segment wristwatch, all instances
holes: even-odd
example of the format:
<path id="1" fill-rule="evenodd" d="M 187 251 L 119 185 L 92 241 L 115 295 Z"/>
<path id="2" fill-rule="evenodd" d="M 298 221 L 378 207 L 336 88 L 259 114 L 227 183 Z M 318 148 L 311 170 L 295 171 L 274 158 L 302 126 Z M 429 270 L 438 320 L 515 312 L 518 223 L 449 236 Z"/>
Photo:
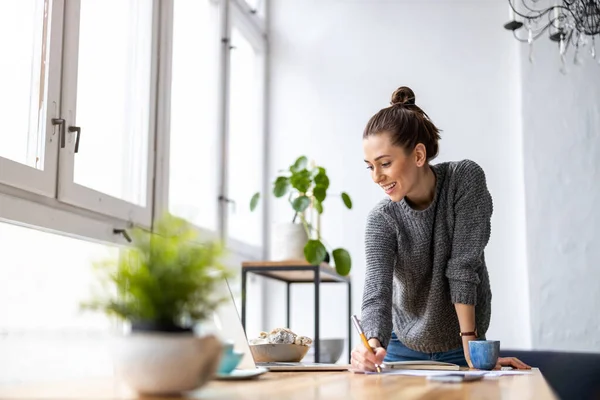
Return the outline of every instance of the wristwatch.
<path id="1" fill-rule="evenodd" d="M 474 330 L 476 331 L 466 332 L 460 332 L 459 336 L 460 335 L 462 337 L 468 337 L 472 336 L 474 337 L 478 337 L 477 329 Z"/>

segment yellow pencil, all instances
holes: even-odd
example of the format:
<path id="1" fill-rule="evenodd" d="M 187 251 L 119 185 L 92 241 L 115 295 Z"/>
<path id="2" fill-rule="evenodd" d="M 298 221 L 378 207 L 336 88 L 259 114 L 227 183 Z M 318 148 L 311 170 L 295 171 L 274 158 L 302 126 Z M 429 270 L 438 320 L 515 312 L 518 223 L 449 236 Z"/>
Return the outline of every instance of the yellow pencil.
<path id="1" fill-rule="evenodd" d="M 376 353 L 374 349 L 370 346 L 361 326 L 359 321 L 356 315 L 352 315 L 351 319 L 361 338 L 363 343 L 366 348 L 371 350 L 371 352 L 375 355 Z M 379 365 L 375 364 L 378 373 L 382 373 Z"/>

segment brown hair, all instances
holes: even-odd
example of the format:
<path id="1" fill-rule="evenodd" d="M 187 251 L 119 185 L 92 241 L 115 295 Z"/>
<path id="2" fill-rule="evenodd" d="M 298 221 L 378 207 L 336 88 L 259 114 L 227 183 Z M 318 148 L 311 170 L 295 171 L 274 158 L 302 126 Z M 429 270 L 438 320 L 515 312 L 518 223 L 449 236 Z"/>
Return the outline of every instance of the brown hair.
<path id="1" fill-rule="evenodd" d="M 380 110 L 371 118 L 367 124 L 363 134 L 363 140 L 372 135 L 388 132 L 391 136 L 392 144 L 405 148 L 408 151 L 412 151 L 418 143 L 422 143 L 425 147 L 428 162 L 436 157 L 439 151 L 438 140 L 440 139 L 439 130 L 433 123 L 425 112 L 415 104 L 415 94 L 410 88 L 403 86 L 394 91 L 391 100 L 391 106 Z"/>

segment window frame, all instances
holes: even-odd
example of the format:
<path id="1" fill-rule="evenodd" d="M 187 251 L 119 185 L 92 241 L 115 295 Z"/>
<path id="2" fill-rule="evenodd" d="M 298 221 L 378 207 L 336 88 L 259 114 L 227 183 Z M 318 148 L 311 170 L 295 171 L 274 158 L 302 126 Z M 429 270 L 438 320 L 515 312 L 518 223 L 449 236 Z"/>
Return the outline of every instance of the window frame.
<path id="1" fill-rule="evenodd" d="M 154 163 L 156 104 L 158 61 L 158 35 L 160 27 L 159 1 L 153 0 L 151 49 L 150 86 L 148 138 L 148 150 L 146 155 L 147 171 L 146 169 L 145 206 L 140 206 L 76 183 L 74 179 L 75 160 L 74 145 L 76 133 L 64 132 L 66 144 L 64 148 L 60 148 L 58 186 L 57 198 L 62 202 L 110 216 L 146 227 L 150 227 L 152 223 Z M 77 79 L 80 15 L 81 0 L 71 0 L 65 4 L 65 36 L 63 52 L 62 98 L 61 111 L 67 126 L 77 126 Z M 82 141 L 85 142 L 85 127 L 82 127 Z"/>
<path id="2" fill-rule="evenodd" d="M 229 125 L 229 107 L 231 52 L 236 50 L 230 46 L 234 26 L 253 47 L 257 55 L 256 66 L 258 70 L 257 76 L 262 77 L 258 85 L 260 89 L 261 103 L 259 128 L 263 133 L 262 147 L 265 160 L 262 167 L 262 178 L 263 184 L 260 190 L 262 194 L 266 193 L 265 187 L 267 178 L 268 164 L 268 150 L 267 119 L 267 75 L 268 43 L 264 20 L 257 16 L 244 0 L 231 0 L 230 5 L 225 12 L 228 20 L 223 22 L 222 28 L 224 35 L 222 50 L 222 56 L 225 61 L 221 66 L 222 72 L 226 77 L 222 83 L 221 95 L 224 96 L 222 103 L 222 128 L 221 153 L 223 157 L 221 164 L 222 171 L 220 184 L 221 192 L 220 208 L 221 212 L 221 238 L 227 243 L 227 247 L 237 255 L 248 259 L 260 259 L 266 256 L 267 209 L 266 202 L 262 202 L 263 213 L 262 246 L 254 246 L 228 236 L 228 222 L 231 209 L 228 201 L 229 185 L 228 179 L 229 173 L 228 167 Z"/>
<path id="3" fill-rule="evenodd" d="M 161 51 L 161 56 L 159 60 L 158 94 L 157 103 L 157 119 L 156 164 L 154 199 L 154 215 L 157 217 L 169 211 L 170 157 L 171 129 L 171 94 L 173 47 L 174 0 L 162 1 L 161 8 L 161 28 L 159 40 Z M 221 218 L 222 212 L 220 207 L 221 201 L 218 189 L 217 197 L 213 200 L 218 203 L 217 229 L 213 230 L 196 225 L 196 228 L 202 237 L 212 240 L 222 240 Z M 227 23 L 225 18 L 228 0 L 204 0 L 217 6 L 217 28 L 221 37 L 223 25 Z M 219 64 L 217 69 L 218 73 L 217 79 L 222 80 L 223 76 L 221 46 L 219 46 Z M 221 145 L 219 145 L 217 158 L 219 166 L 218 170 L 222 170 L 221 166 L 223 162 Z M 215 100 L 221 104 L 222 99 L 221 86 L 220 86 Z M 216 133 L 218 143 L 221 139 L 222 128 L 220 125 Z M 221 180 L 217 178 L 217 188 L 221 187 Z M 222 113 L 222 107 L 219 107 L 218 113 Z"/>
<path id="4" fill-rule="evenodd" d="M 9 186 L 52 198 L 56 196 L 56 177 L 58 169 L 58 149 L 61 126 L 53 124 L 52 119 L 61 118 L 60 113 L 61 90 L 60 83 L 62 56 L 64 0 L 53 0 L 50 29 L 47 34 L 49 34 L 48 74 L 46 78 L 48 83 L 48 91 L 45 99 L 47 108 L 45 126 L 44 169 L 40 170 L 0 156 L 0 184 Z"/>
<path id="5" fill-rule="evenodd" d="M 152 59 L 150 90 L 150 120 L 149 124 L 147 198 L 146 207 L 141 207 L 73 183 L 72 177 L 74 162 L 72 145 L 67 145 L 75 138 L 67 132 L 70 121 L 65 124 L 66 145 L 64 149 L 59 149 L 58 126 L 54 127 L 52 141 L 55 146 L 56 169 L 45 188 L 50 190 L 38 190 L 21 174 L 11 175 L 7 181 L 0 182 L 0 221 L 7 222 L 90 241 L 110 244 L 127 245 L 127 240 L 115 229 L 127 229 L 133 226 L 152 227 L 153 220 L 169 209 L 169 169 L 171 72 L 173 29 L 173 0 L 153 0 Z M 243 32 L 252 45 L 261 49 L 263 56 L 261 74 L 264 80 L 261 86 L 263 101 L 262 120 L 264 160 L 262 168 L 263 184 L 261 192 L 266 193 L 268 164 L 267 95 L 267 68 L 268 46 L 264 19 L 252 11 L 244 0 L 205 0 L 219 5 L 219 26 L 221 35 L 219 79 L 219 128 L 220 174 L 218 178 L 220 198 L 226 199 L 227 189 L 227 134 L 229 70 L 231 23 Z M 227 238 L 227 219 L 230 205 L 224 200 L 219 201 L 219 229 L 215 232 L 200 229 L 205 237 L 224 241 L 230 251 L 245 258 L 257 259 L 265 256 L 267 231 L 267 199 L 260 204 L 263 209 L 263 246 L 257 247 Z M 78 45 L 78 38 L 74 42 L 67 20 L 73 21 L 73 13 L 79 10 L 80 1 L 53 0 L 52 30 L 60 29 L 60 39 L 53 37 L 57 42 L 68 41 L 65 46 Z M 51 70 L 58 70 L 62 76 L 63 86 L 69 84 L 69 74 L 73 67 L 65 64 L 68 52 L 61 45 L 53 47 Z M 67 120 L 64 110 L 76 94 L 76 86 L 71 88 L 71 95 L 58 89 L 60 116 Z M 48 106 L 47 121 L 55 117 Z M 61 79 L 54 79 L 51 84 L 61 86 Z"/>

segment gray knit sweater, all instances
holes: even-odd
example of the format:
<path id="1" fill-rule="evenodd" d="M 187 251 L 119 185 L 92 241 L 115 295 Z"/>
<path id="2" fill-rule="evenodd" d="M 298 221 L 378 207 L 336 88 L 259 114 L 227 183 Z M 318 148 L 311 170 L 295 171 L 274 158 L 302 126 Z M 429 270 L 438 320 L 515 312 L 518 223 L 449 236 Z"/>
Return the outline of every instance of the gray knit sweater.
<path id="1" fill-rule="evenodd" d="M 493 207 L 484 172 L 475 162 L 467 160 L 431 165 L 436 177 L 436 192 L 432 202 L 425 210 L 415 211 L 403 198 L 399 203 L 384 198 L 368 215 L 365 238 L 366 246 L 366 272 L 362 311 L 362 326 L 368 338 L 377 338 L 386 349 L 393 329 L 400 341 L 413 350 L 424 352 L 442 352 L 461 347 L 460 327 L 453 303 L 475 305 L 476 325 L 480 336 L 485 334 L 490 322 L 492 298 L 484 254 L 490 235 L 490 223 Z"/>

